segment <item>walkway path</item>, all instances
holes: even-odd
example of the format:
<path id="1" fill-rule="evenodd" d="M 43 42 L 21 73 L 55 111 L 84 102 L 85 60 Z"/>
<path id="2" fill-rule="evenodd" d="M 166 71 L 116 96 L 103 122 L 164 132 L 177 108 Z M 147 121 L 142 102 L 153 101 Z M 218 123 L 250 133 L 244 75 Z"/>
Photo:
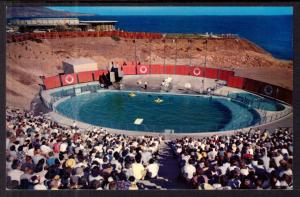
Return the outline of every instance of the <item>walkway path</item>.
<path id="1" fill-rule="evenodd" d="M 179 177 L 180 169 L 179 169 L 177 160 L 173 154 L 172 150 L 166 142 L 160 145 L 159 153 L 158 162 L 160 165 L 159 173 L 158 174 L 158 178 L 154 180 L 147 180 L 143 181 L 143 185 L 144 184 L 146 188 L 153 189 L 190 189 L 190 188 L 187 183 L 186 183 L 181 179 Z"/>

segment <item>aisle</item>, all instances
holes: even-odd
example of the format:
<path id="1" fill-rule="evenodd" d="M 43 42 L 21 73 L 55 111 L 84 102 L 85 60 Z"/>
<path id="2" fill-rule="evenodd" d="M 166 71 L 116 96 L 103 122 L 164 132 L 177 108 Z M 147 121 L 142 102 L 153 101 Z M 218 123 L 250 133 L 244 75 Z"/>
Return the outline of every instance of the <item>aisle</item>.
<path id="1" fill-rule="evenodd" d="M 158 175 L 158 178 L 155 180 L 147 180 L 143 181 L 143 185 L 144 184 L 146 188 L 151 189 L 192 189 L 183 180 L 179 178 L 179 176 L 180 168 L 179 170 L 177 159 L 175 158 L 171 149 L 166 143 L 168 143 L 167 142 L 160 145 L 160 149 L 158 160 L 160 167 Z"/>

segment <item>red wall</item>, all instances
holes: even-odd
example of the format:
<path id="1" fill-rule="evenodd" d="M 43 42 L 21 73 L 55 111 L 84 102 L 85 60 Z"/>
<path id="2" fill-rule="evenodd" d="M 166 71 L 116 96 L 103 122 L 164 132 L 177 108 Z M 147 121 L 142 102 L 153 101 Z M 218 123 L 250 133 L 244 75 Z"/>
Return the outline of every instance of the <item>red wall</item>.
<path id="1" fill-rule="evenodd" d="M 52 77 L 47 77 L 43 79 L 43 82 L 47 91 L 49 89 L 61 87 L 61 82 L 59 76 L 50 76 Z"/>
<path id="2" fill-rule="evenodd" d="M 269 96 L 274 98 L 291 104 L 293 97 L 293 91 L 277 86 L 269 84 L 251 79 L 235 76 L 233 71 L 219 70 L 219 79 L 227 81 L 227 86 L 241 89 L 258 94 Z M 85 72 L 69 74 L 58 76 L 47 77 L 42 80 L 45 86 L 45 89 L 49 89 L 56 88 L 63 86 L 92 81 L 98 81 L 100 75 L 109 73 L 107 70 L 100 70 L 96 71 L 90 72 Z M 200 74 L 199 76 L 203 77 L 205 70 L 207 78 L 212 78 L 216 79 L 218 76 L 218 69 L 206 68 L 201 67 L 181 66 L 181 65 L 176 67 L 176 74 L 183 75 L 188 75 L 195 76 L 194 69 L 200 69 Z M 175 74 L 175 66 L 171 65 L 165 65 L 167 66 L 159 65 L 138 65 L 138 74 Z M 130 64 L 126 66 L 122 66 L 124 74 L 136 74 L 136 67 Z M 269 95 L 266 91 L 266 87 L 270 88 L 271 86 L 272 91 Z M 140 68 L 142 67 L 147 69 L 145 73 L 141 73 Z"/>
<path id="3" fill-rule="evenodd" d="M 290 90 L 280 87 L 278 87 L 276 91 L 276 98 L 280 100 L 284 101 L 291 104 L 293 101 L 292 102 L 293 98 L 293 92 Z"/>
<path id="4" fill-rule="evenodd" d="M 165 65 L 165 74 L 174 74 L 175 73 L 174 66 L 172 65 Z"/>
<path id="5" fill-rule="evenodd" d="M 231 75 L 228 79 L 227 85 L 230 87 L 238 88 L 242 89 L 244 85 L 244 78 L 240 77 L 232 76 Z"/>
<path id="6" fill-rule="evenodd" d="M 263 82 L 251 79 L 246 78 L 245 81 L 245 83 L 244 90 L 258 94 L 260 94 L 274 98 L 280 100 L 284 101 L 288 103 L 292 103 L 293 93 L 292 91 L 281 87 Z M 272 91 L 271 90 L 268 94 L 268 89 L 271 89 Z"/>
<path id="7" fill-rule="evenodd" d="M 205 70 L 205 77 L 215 79 L 219 78 L 218 77 L 218 69 L 212 68 L 204 68 Z"/>
<path id="8" fill-rule="evenodd" d="M 162 65 L 151 65 L 150 71 L 151 69 L 151 74 L 164 74 L 164 66 Z"/>
<path id="9" fill-rule="evenodd" d="M 89 72 L 81 72 L 77 74 L 78 76 L 78 82 L 81 83 L 89 82 L 94 80 L 93 77 L 93 72 L 91 71 L 87 71 Z"/>
<path id="10" fill-rule="evenodd" d="M 190 70 L 189 66 L 183 65 L 179 65 L 175 66 L 175 71 L 177 75 L 189 75 Z"/>
<path id="11" fill-rule="evenodd" d="M 76 73 L 72 73 L 74 74 L 69 74 L 61 75 L 61 79 L 63 86 L 71 85 L 76 84 L 77 84 L 78 80 L 77 82 L 77 77 Z"/>
<path id="12" fill-rule="evenodd" d="M 136 67 L 133 65 L 124 65 L 126 66 L 122 66 L 124 75 L 136 75 Z"/>
<path id="13" fill-rule="evenodd" d="M 234 71 L 223 70 L 219 70 L 219 79 L 221 80 L 228 81 L 228 80 L 230 76 L 234 76 Z"/>
<path id="14" fill-rule="evenodd" d="M 262 86 L 260 82 L 255 80 L 246 78 L 245 80 L 244 89 L 245 90 L 252 92 L 256 92 L 256 93 L 260 92 L 260 90 L 261 86 Z"/>

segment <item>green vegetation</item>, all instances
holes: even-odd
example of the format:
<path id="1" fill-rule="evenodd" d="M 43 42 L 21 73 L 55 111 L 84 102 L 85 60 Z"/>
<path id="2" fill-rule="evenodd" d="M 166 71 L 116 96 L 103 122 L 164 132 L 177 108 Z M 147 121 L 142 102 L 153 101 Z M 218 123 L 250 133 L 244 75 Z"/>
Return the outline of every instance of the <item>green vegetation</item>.
<path id="1" fill-rule="evenodd" d="M 233 38 L 238 36 L 234 35 L 218 35 L 212 34 L 214 35 L 206 34 L 179 34 L 173 33 L 175 34 L 166 34 L 165 37 L 167 39 L 197 39 L 214 38 L 216 39 L 221 38 Z"/>
<path id="2" fill-rule="evenodd" d="M 112 40 L 116 41 L 120 41 L 120 37 L 118 36 L 111 36 Z"/>
<path id="3" fill-rule="evenodd" d="M 60 25 L 56 26 L 56 31 L 61 32 L 62 32 L 67 30 L 67 26 L 65 25 Z"/>
<path id="4" fill-rule="evenodd" d="M 166 34 L 166 38 L 182 38 L 180 39 L 185 38 L 206 38 L 207 36 L 203 34 Z"/>

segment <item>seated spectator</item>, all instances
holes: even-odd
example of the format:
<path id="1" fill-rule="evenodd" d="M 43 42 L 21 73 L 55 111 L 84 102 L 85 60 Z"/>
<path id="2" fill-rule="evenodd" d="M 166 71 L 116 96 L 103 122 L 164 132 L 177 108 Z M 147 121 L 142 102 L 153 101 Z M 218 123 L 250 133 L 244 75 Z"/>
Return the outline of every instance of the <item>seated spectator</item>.
<path id="1" fill-rule="evenodd" d="M 149 161 L 149 165 L 146 167 L 147 173 L 147 177 L 151 179 L 157 178 L 159 169 L 159 167 L 158 163 L 155 162 L 154 159 L 151 158 Z"/>

